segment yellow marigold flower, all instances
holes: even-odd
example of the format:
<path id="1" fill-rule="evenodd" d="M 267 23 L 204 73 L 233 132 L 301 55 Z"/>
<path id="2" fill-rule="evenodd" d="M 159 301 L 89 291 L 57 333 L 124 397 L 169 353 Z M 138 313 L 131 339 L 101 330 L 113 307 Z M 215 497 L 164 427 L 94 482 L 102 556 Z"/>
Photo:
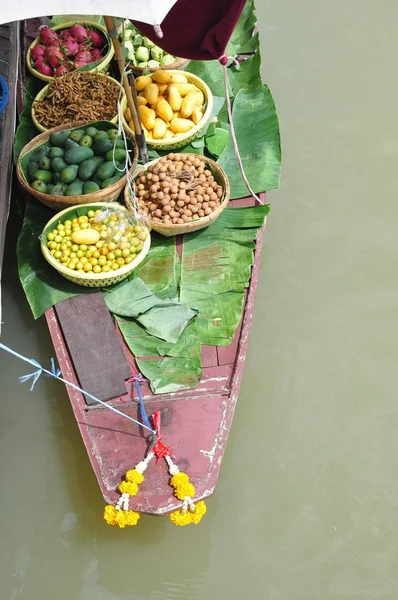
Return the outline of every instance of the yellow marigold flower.
<path id="1" fill-rule="evenodd" d="M 107 505 L 105 508 L 104 513 L 104 518 L 106 522 L 110 525 L 115 525 L 116 523 L 115 518 L 116 520 L 116 513 L 119 511 L 116 511 L 115 506 L 111 505 Z"/>
<path id="2" fill-rule="evenodd" d="M 186 473 L 182 472 L 179 472 L 171 477 L 170 484 L 174 487 L 176 487 L 183 483 L 188 483 L 189 481 L 189 477 Z"/>
<path id="3" fill-rule="evenodd" d="M 126 481 L 129 482 L 133 483 L 140 484 L 143 482 L 144 478 L 143 474 L 139 473 L 136 469 L 132 469 L 127 472 L 125 476 Z"/>
<path id="4" fill-rule="evenodd" d="M 184 526 L 190 524 L 192 515 L 190 512 L 187 512 L 183 513 L 182 510 L 178 510 L 176 511 L 175 511 L 170 514 L 170 518 L 173 523 L 178 526 Z"/>
<path id="5" fill-rule="evenodd" d="M 194 497 L 195 493 L 195 488 L 193 484 L 189 483 L 184 483 L 175 488 L 175 495 L 178 499 L 182 500 L 187 496 Z"/>
<path id="6" fill-rule="evenodd" d="M 126 511 L 125 512 L 125 524 L 128 526 L 132 526 L 136 525 L 140 517 L 140 513 L 130 510 Z"/>
<path id="7" fill-rule="evenodd" d="M 119 526 L 121 528 L 128 526 L 133 526 L 137 524 L 139 517 L 140 519 L 140 514 L 134 511 L 130 510 L 124 511 L 125 510 L 116 511 L 115 521 L 114 524 Z"/>
<path id="8" fill-rule="evenodd" d="M 198 524 L 206 512 L 208 510 L 204 501 L 200 501 L 195 504 L 195 510 L 191 515 L 191 522 L 195 524 Z"/>
<path id="9" fill-rule="evenodd" d="M 119 484 L 119 490 L 121 494 L 126 493 L 130 495 L 130 496 L 134 496 L 137 494 L 138 490 L 138 486 L 136 483 L 132 483 L 125 481 Z"/>
<path id="10" fill-rule="evenodd" d="M 124 528 L 126 525 L 126 511 L 122 510 L 118 510 L 115 519 L 115 524 L 119 526 L 120 528 Z"/>

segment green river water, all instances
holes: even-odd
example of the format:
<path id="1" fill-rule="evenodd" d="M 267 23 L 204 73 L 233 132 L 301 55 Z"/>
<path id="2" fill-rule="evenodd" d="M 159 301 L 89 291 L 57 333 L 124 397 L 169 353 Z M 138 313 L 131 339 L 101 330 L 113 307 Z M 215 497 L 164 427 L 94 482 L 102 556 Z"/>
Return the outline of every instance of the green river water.
<path id="1" fill-rule="evenodd" d="M 398 4 L 391 0 L 303 1 L 259 0 L 257 8 L 261 33 L 264 81 L 271 87 L 279 113 L 284 157 L 281 190 L 269 194 L 273 210 L 268 220 L 252 334 L 241 392 L 216 494 L 208 502 L 208 513 L 200 525 L 179 530 L 166 519 L 143 518 L 136 529 L 120 531 L 106 526 L 102 520 L 103 501 L 83 447 L 64 388 L 58 382 L 42 379 L 31 394 L 17 381 L 30 367 L 5 354 L 0 357 L 1 405 L 0 432 L 0 600 L 258 600 L 356 600 L 364 598 L 391 600 L 398 599 L 398 368 L 398 330 L 396 272 L 397 239 L 395 228 L 397 160 L 398 156 L 396 59 Z M 3 342 L 46 364 L 53 352 L 44 319 L 33 321 L 16 275 L 13 244 L 18 223 L 14 213 L 9 231 L 3 289 Z"/>

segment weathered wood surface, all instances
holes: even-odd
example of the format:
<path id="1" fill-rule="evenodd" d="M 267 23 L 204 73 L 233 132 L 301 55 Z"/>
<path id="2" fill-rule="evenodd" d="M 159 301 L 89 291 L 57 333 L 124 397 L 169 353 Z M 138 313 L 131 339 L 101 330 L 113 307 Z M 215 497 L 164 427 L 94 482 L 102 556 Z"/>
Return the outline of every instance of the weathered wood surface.
<path id="1" fill-rule="evenodd" d="M 188 471 L 197 490 L 196 499 L 209 497 L 215 488 L 238 396 L 248 344 L 259 270 L 260 257 L 264 231 L 264 227 L 258 236 L 250 285 L 247 292 L 241 325 L 238 329 L 228 352 L 222 349 L 208 346 L 202 349 L 203 371 L 201 382 L 195 388 L 170 394 L 153 395 L 147 383 L 140 384 L 147 413 L 151 414 L 156 410 L 161 410 L 163 441 L 172 448 L 180 469 Z M 90 460 L 105 500 L 113 503 L 118 499 L 117 486 L 125 473 L 144 457 L 150 439 L 145 431 L 101 406 L 87 407 L 81 394 L 69 387 L 68 392 L 77 422 Z M 165 463 L 152 461 L 147 470 L 138 495 L 130 501 L 131 509 L 154 515 L 162 515 L 178 508 L 182 504 L 172 495 Z M 65 379 L 76 384 L 77 378 L 54 308 L 45 313 L 59 364 Z M 108 403 L 140 421 L 139 407 L 134 385 L 131 381 L 127 386 L 127 395 L 113 400 Z M 130 366 L 130 372 L 133 377 L 138 371 L 134 358 L 125 344 L 119 332 L 121 345 Z M 233 202 L 234 205 L 252 205 L 252 198 Z"/>
<path id="2" fill-rule="evenodd" d="M 7 222 L 9 212 L 12 182 L 13 151 L 12 151 L 16 120 L 16 89 L 18 69 L 19 51 L 19 23 L 0 25 L 0 72 L 6 81 L 9 88 L 9 96 L 8 105 L 0 116 L 0 334 L 1 330 L 2 313 L 1 308 L 1 275 Z"/>
<path id="3" fill-rule="evenodd" d="M 102 292 L 94 292 L 89 294 L 73 297 L 58 303 L 55 307 L 60 328 L 61 328 L 81 387 L 88 393 L 104 401 L 127 394 L 126 387 L 124 381 L 131 376 L 130 366 L 125 357 L 115 329 L 113 319 L 105 303 Z M 91 406 L 97 402 L 86 396 L 86 403 Z"/>

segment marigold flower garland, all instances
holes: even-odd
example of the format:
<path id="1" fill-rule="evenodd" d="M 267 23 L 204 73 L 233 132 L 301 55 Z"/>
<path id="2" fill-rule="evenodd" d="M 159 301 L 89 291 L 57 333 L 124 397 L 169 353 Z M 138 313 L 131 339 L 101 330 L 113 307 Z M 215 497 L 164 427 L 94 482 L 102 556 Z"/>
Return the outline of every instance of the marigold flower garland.
<path id="1" fill-rule="evenodd" d="M 156 455 L 158 460 L 163 457 L 166 461 L 171 478 L 169 482 L 174 489 L 174 496 L 182 501 L 182 507 L 170 514 L 171 521 L 178 526 L 184 526 L 190 524 L 198 524 L 206 512 L 207 508 L 204 501 L 193 502 L 196 491 L 187 473 L 181 472 L 172 459 L 171 449 L 164 445 L 161 440 L 160 429 L 160 412 L 156 411 L 152 416 L 156 430 L 156 442 L 151 449 L 146 458 L 126 473 L 124 481 L 120 483 L 118 488 L 121 495 L 116 505 L 106 505 L 104 512 L 104 519 L 109 525 L 123 527 L 136 525 L 140 517 L 139 513 L 129 509 L 129 499 L 137 494 L 139 485 L 145 480 L 143 475 L 151 459 Z"/>
<path id="2" fill-rule="evenodd" d="M 143 482 L 144 478 L 143 474 L 154 455 L 151 451 L 144 460 L 139 463 L 132 469 L 128 471 L 125 476 L 125 481 L 121 482 L 118 489 L 121 495 L 116 505 L 106 505 L 104 512 L 104 519 L 108 524 L 122 528 L 136 525 L 140 517 L 139 513 L 129 509 L 129 499 L 137 494 L 139 485 Z"/>
<path id="3" fill-rule="evenodd" d="M 184 526 L 193 523 L 198 524 L 206 512 L 207 508 L 204 501 L 200 501 L 195 504 L 193 498 L 196 492 L 194 486 L 190 481 L 188 474 L 180 471 L 178 467 L 173 461 L 170 456 L 165 456 L 171 477 L 169 483 L 174 489 L 174 494 L 178 499 L 183 501 L 182 508 L 170 514 L 170 518 L 173 523 L 178 526 Z"/>

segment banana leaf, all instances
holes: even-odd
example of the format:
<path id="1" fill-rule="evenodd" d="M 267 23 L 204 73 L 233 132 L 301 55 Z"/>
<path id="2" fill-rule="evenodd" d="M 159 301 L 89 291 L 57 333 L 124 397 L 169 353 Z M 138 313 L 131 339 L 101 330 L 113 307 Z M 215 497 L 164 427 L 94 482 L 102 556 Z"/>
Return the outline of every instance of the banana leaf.
<path id="1" fill-rule="evenodd" d="M 35 202 L 29 202 L 26 207 L 25 215 L 21 232 L 19 236 L 17 247 L 17 256 L 19 276 L 27 299 L 35 319 L 39 318 L 44 312 L 58 302 L 74 296 L 92 291 L 92 289 L 75 285 L 58 274 L 47 262 L 41 254 L 39 238 L 46 224 L 54 214 L 51 210 Z"/>
<path id="2" fill-rule="evenodd" d="M 227 46 L 226 53 L 229 56 L 235 54 L 252 51 L 258 48 L 258 34 L 254 34 L 257 20 L 254 11 L 254 0 L 247 0 L 247 1 L 229 42 Z"/>
<path id="3" fill-rule="evenodd" d="M 241 62 L 239 66 L 232 66 L 227 69 L 229 81 L 234 99 L 236 98 L 237 93 L 241 90 L 247 93 L 251 93 L 254 92 L 260 88 L 262 84 L 260 71 L 261 67 L 261 57 L 259 48 L 257 48 L 254 55 Z"/>
<path id="4" fill-rule="evenodd" d="M 137 365 L 141 372 L 146 378 L 150 380 L 150 386 L 153 393 L 158 394 L 164 394 L 176 392 L 188 388 L 195 387 L 200 381 L 202 370 L 201 368 L 200 357 L 197 359 L 166 357 L 161 360 L 151 359 L 143 360 L 137 359 Z"/>
<path id="5" fill-rule="evenodd" d="M 151 247 L 143 262 L 137 267 L 130 278 L 131 279 L 138 277 L 142 279 L 152 293 L 163 299 L 178 299 L 178 288 L 180 276 L 180 262 L 176 251 L 175 238 L 166 238 L 152 231 L 151 234 Z"/>
<path id="6" fill-rule="evenodd" d="M 140 278 L 136 278 L 109 294 L 105 295 L 105 301 L 110 311 L 118 316 L 131 317 L 136 319 L 145 329 L 150 335 L 155 336 L 171 343 L 176 343 L 190 320 L 197 314 L 186 305 L 176 300 L 163 300 L 151 293 L 149 289 Z"/>
<path id="7" fill-rule="evenodd" d="M 209 152 L 217 159 L 221 155 L 225 148 L 228 141 L 229 133 L 226 129 L 224 129 L 217 127 L 211 135 L 206 135 L 206 145 Z"/>
<path id="8" fill-rule="evenodd" d="M 273 99 L 268 87 L 265 85 L 250 94 L 240 90 L 235 97 L 233 108 L 233 120 L 237 141 L 245 172 L 251 186 L 256 193 L 279 187 L 280 174 L 281 152 L 278 119 Z M 237 164 L 232 138 L 230 137 L 224 150 L 217 162 L 225 171 L 229 179 L 231 188 L 231 198 L 239 198 L 247 195 L 247 189 Z"/>
<path id="9" fill-rule="evenodd" d="M 39 134 L 31 118 L 31 110 L 34 99 L 43 87 L 44 87 L 46 83 L 34 77 L 30 77 L 25 87 L 24 92 L 23 108 L 19 118 L 19 122 L 14 139 L 14 161 L 17 161 L 21 151 L 26 144 L 30 142 L 33 138 Z"/>
<path id="10" fill-rule="evenodd" d="M 199 383 L 202 371 L 201 364 L 201 347 L 195 319 L 190 321 L 175 344 L 171 344 L 151 335 L 138 323 L 131 319 L 126 319 L 116 316 L 116 320 L 127 345 L 136 357 L 137 364 L 141 372 L 150 382 L 151 389 L 154 394 L 174 392 L 187 387 L 193 387 Z M 164 357 L 162 358 L 147 358 L 142 361 L 142 357 Z"/>
<path id="11" fill-rule="evenodd" d="M 168 356 L 177 358 L 182 357 L 194 359 L 200 358 L 201 350 L 197 327 L 196 320 L 190 321 L 180 336 L 176 343 L 169 343 L 155 336 L 149 335 L 143 326 L 133 319 L 120 317 L 116 315 L 115 317 L 124 338 L 129 348 L 136 357 L 163 357 Z"/>
<path id="12" fill-rule="evenodd" d="M 227 208 L 213 224 L 200 232 L 184 236 L 180 289 L 180 301 L 199 312 L 196 322 L 202 344 L 223 346 L 231 343 L 242 314 L 245 290 L 249 282 L 254 256 L 255 240 L 266 215 L 269 211 L 268 205 L 248 208 Z"/>

